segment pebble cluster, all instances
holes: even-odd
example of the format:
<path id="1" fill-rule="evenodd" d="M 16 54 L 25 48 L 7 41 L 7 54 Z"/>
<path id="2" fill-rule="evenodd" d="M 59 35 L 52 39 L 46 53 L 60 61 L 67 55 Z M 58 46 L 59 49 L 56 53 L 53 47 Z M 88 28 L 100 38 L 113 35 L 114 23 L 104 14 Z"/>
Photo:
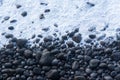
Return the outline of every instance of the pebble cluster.
<path id="1" fill-rule="evenodd" d="M 84 44 L 81 43 L 82 37 L 82 35 L 78 32 L 78 28 L 76 30 L 70 33 L 67 33 L 67 35 L 64 35 L 59 38 L 51 36 L 50 35 L 43 38 L 43 42 L 39 42 L 40 39 L 35 42 L 40 45 L 39 46 L 35 46 L 37 45 L 31 47 L 29 44 L 29 40 L 25 39 L 18 39 L 10 35 L 5 36 L 10 39 L 9 44 L 5 45 L 0 50 L 0 80 L 120 80 L 120 42 L 119 40 L 115 40 L 111 37 L 109 37 L 105 39 L 95 43 L 94 40 L 97 36 L 95 34 L 91 34 L 89 35 L 90 43 L 89 41 Z M 39 35 L 40 38 L 43 35 Z M 34 38 L 35 34 L 33 37 Z"/>

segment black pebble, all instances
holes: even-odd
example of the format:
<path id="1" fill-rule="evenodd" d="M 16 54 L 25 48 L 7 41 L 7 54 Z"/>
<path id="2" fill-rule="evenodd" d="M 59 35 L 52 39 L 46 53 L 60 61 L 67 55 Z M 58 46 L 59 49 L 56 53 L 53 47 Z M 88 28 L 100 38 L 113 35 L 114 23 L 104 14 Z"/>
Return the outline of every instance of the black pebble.
<path id="1" fill-rule="evenodd" d="M 100 61 L 101 60 L 95 59 L 91 59 L 89 63 L 89 64 L 91 68 L 95 68 L 99 65 Z"/>
<path id="2" fill-rule="evenodd" d="M 27 49 L 27 50 L 24 51 L 24 55 L 27 59 L 28 58 L 32 57 L 32 51 Z"/>
<path id="3" fill-rule="evenodd" d="M 10 23 L 14 23 L 18 21 L 14 19 L 15 20 L 11 20 Z"/>
<path id="4" fill-rule="evenodd" d="M 26 39 L 17 39 L 17 42 L 16 42 L 19 47 L 24 47 L 26 45 L 27 41 Z"/>
<path id="5" fill-rule="evenodd" d="M 88 80 L 83 76 L 76 76 L 75 75 L 74 80 Z"/>
<path id="6" fill-rule="evenodd" d="M 120 80 L 120 74 L 117 74 L 115 77 L 116 80 Z"/>
<path id="7" fill-rule="evenodd" d="M 40 34 L 38 34 L 38 37 L 42 38 L 43 36 Z"/>
<path id="8" fill-rule="evenodd" d="M 52 69 L 54 70 L 51 70 L 46 74 L 49 79 L 55 80 L 59 80 L 60 76 L 58 71 L 56 69 Z"/>
<path id="9" fill-rule="evenodd" d="M 47 42 L 54 40 L 53 39 L 53 37 L 51 36 L 46 36 L 45 38 L 44 36 L 44 41 Z"/>
<path id="10" fill-rule="evenodd" d="M 96 36 L 95 34 L 91 34 L 90 33 L 89 38 L 93 39 L 97 37 Z"/>
<path id="11" fill-rule="evenodd" d="M 72 38 L 72 40 L 76 42 L 76 43 L 80 43 L 82 39 L 82 38 L 81 34 L 75 34 Z"/>
<path id="12" fill-rule="evenodd" d="M 48 27 L 46 28 L 41 29 L 46 32 L 50 30 L 49 29 Z"/>
<path id="13" fill-rule="evenodd" d="M 9 26 L 8 29 L 10 30 L 14 30 L 14 27 L 13 26 Z"/>
<path id="14" fill-rule="evenodd" d="M 45 19 L 45 18 L 44 14 L 40 14 L 39 19 Z"/>
<path id="15" fill-rule="evenodd" d="M 17 74 L 22 74 L 23 73 L 25 69 L 21 68 L 17 68 L 16 71 Z"/>
<path id="16" fill-rule="evenodd" d="M 79 66 L 79 63 L 76 61 L 75 60 L 72 64 L 72 68 L 73 70 L 77 70 Z"/>
<path id="17" fill-rule="evenodd" d="M 37 67 L 36 66 L 33 70 L 33 73 L 39 75 L 41 74 L 41 69 Z"/>
<path id="18" fill-rule="evenodd" d="M 4 19 L 5 20 L 9 20 L 11 18 L 9 16 L 5 16 Z"/>
<path id="19" fill-rule="evenodd" d="M 68 46 L 69 47 L 74 47 L 74 43 L 71 41 L 67 41 L 66 43 Z"/>
<path id="20" fill-rule="evenodd" d="M 120 53 L 118 52 L 114 53 L 111 55 L 112 60 L 118 61 L 119 59 L 120 61 Z"/>
<path id="21" fill-rule="evenodd" d="M 47 6 L 49 4 L 45 3 L 44 4 L 43 2 L 39 4 L 42 5 Z"/>
<path id="22" fill-rule="evenodd" d="M 5 37 L 8 38 L 12 38 L 13 36 L 13 34 L 6 34 Z"/>
<path id="23" fill-rule="evenodd" d="M 40 62 L 41 65 L 48 66 L 52 65 L 52 62 L 54 58 L 54 54 L 53 56 L 50 52 L 43 52 L 39 62 Z"/>
<path id="24" fill-rule="evenodd" d="M 46 9 L 44 12 L 46 13 L 50 12 L 50 9 Z"/>
<path id="25" fill-rule="evenodd" d="M 92 7 L 96 5 L 95 4 L 88 2 L 86 3 Z"/>
<path id="26" fill-rule="evenodd" d="M 27 12 L 25 11 L 20 14 L 24 17 L 28 16 L 27 15 Z"/>

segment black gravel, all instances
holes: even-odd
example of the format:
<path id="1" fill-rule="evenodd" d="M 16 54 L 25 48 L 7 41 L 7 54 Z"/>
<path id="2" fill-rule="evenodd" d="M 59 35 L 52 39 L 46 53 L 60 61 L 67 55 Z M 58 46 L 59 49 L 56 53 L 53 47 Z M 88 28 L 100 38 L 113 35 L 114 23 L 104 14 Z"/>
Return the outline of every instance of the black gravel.
<path id="1" fill-rule="evenodd" d="M 43 38 L 41 41 L 42 35 L 40 35 L 36 38 L 36 42 L 33 47 L 29 46 L 29 40 L 25 39 L 18 39 L 14 37 L 10 34 L 6 34 L 5 37 L 10 39 L 9 43 L 0 48 L 0 80 L 120 80 L 120 65 L 119 67 L 120 61 L 120 41 L 118 40 L 113 40 L 109 38 L 104 39 L 106 40 L 98 41 L 94 42 L 94 44 L 89 44 L 88 45 L 89 41 L 83 45 L 80 44 L 82 39 L 82 35 L 79 33 L 77 29 L 76 29 L 71 37 L 70 37 L 69 33 L 68 35 L 62 35 L 61 38 L 55 37 L 49 35 Z M 96 35 L 90 35 L 88 36 L 91 38 L 91 42 L 95 37 Z M 67 39 L 71 38 L 70 39 L 70 40 Z M 35 45 L 38 44 L 38 46 Z"/>
<path id="2" fill-rule="evenodd" d="M 18 20 L 14 19 L 9 22 L 11 23 L 16 23 L 17 21 Z"/>
<path id="3" fill-rule="evenodd" d="M 9 26 L 8 29 L 10 30 L 14 30 L 14 27 L 13 26 Z"/>
<path id="4" fill-rule="evenodd" d="M 24 17 L 28 16 L 27 15 L 27 12 L 25 11 L 20 14 Z"/>

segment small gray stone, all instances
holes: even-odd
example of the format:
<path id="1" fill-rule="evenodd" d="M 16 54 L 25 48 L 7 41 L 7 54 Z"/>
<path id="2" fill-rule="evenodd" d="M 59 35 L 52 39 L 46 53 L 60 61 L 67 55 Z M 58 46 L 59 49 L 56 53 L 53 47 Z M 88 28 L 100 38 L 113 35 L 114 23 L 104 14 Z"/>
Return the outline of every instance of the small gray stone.
<path id="1" fill-rule="evenodd" d="M 100 62 L 101 61 L 97 59 L 93 59 L 91 60 L 90 60 L 89 64 L 91 68 L 94 68 L 98 66 Z"/>

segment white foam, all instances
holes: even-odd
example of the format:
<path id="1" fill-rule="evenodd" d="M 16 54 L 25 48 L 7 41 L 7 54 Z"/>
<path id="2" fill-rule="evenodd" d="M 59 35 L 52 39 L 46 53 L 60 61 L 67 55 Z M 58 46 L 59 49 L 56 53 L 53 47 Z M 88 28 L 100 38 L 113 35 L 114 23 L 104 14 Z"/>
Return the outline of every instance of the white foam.
<path id="1" fill-rule="evenodd" d="M 115 34 L 115 29 L 119 27 L 120 25 L 120 2 L 119 0 L 1 0 L 0 1 L 2 1 L 2 5 L 0 2 L 0 21 L 2 21 L 5 16 L 10 16 L 10 20 L 15 19 L 17 19 L 17 22 L 15 23 L 10 24 L 9 21 L 5 21 L 4 23 L 0 23 L 0 34 L 4 32 L 14 34 L 16 37 L 21 38 L 29 38 L 33 35 L 31 34 L 38 34 L 40 33 L 44 35 L 53 34 L 55 29 L 58 29 L 61 34 L 64 34 L 66 30 L 68 30 L 70 31 L 78 27 L 80 28 L 80 33 L 82 33 L 84 39 L 85 38 L 86 38 L 89 33 L 88 30 L 91 27 L 96 27 L 98 33 L 105 33 L 107 37 L 108 36 L 114 36 Z M 49 13 L 45 13 L 45 19 L 41 20 L 39 18 L 40 14 L 42 14 L 46 8 L 51 10 Z M 8 41 L 4 37 L 0 35 L 0 44 L 6 44 L 7 42 Z M 21 14 L 23 11 L 27 11 L 28 13 L 27 17 L 22 18 Z M 50 31 L 46 32 L 42 31 L 41 29 L 45 27 L 49 27 L 50 29 Z M 106 31 L 102 31 L 102 32 L 99 30 L 103 29 L 106 24 L 109 24 L 109 29 L 108 27 Z M 92 3 L 96 5 L 93 7 L 91 7 L 85 3 L 88 1 Z M 16 29 L 12 31 L 8 30 L 9 25 L 10 26 L 14 26 L 15 28 Z M 19 4 L 23 6 L 20 9 L 16 9 L 16 4 Z M 42 3 L 46 3 L 48 4 L 47 6 L 41 5 L 40 6 L 41 1 Z M 54 27 L 55 22 L 57 25 L 58 23 L 58 28 Z M 32 21 L 34 21 L 34 24 L 32 24 Z M 22 33 L 19 32 L 23 31 L 22 32 Z"/>

